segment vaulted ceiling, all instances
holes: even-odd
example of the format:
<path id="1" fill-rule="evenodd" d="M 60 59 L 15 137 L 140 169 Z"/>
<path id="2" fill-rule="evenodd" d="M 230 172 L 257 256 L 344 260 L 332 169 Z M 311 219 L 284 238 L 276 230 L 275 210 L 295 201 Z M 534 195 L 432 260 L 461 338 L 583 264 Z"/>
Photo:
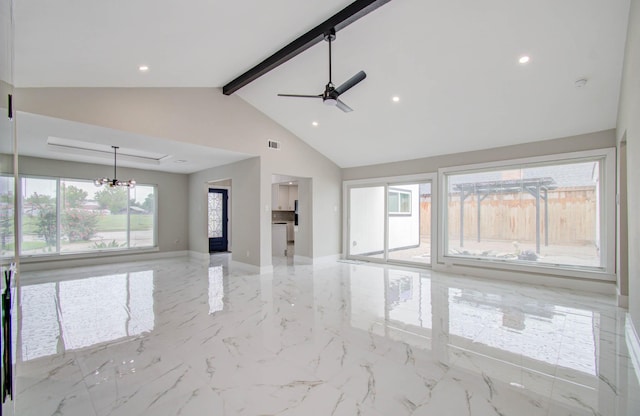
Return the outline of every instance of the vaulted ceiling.
<path id="1" fill-rule="evenodd" d="M 629 4 L 629 0 L 450 0 L 393 0 L 339 32 L 333 46 L 333 80 L 338 85 L 360 70 L 367 72 L 367 79 L 340 97 L 356 111 L 345 113 L 318 100 L 277 97 L 277 93 L 321 94 L 328 79 L 327 43 L 321 42 L 235 93 L 344 168 L 522 143 L 615 128 Z M 165 0 L 110 1 L 35 0 L 15 2 L 15 87 L 168 87 L 220 87 L 351 3 L 347 0 L 302 1 L 292 0 L 254 1 L 196 0 L 181 2 Z M 531 58 L 526 65 L 518 61 L 524 54 Z M 146 73 L 138 71 L 140 65 L 150 66 Z"/>

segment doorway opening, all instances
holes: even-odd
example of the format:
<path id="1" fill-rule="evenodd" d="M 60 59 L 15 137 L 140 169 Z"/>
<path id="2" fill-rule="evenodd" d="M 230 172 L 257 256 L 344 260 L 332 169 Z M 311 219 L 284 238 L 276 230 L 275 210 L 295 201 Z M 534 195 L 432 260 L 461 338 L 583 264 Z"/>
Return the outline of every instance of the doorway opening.
<path id="1" fill-rule="evenodd" d="M 306 178 L 277 174 L 272 174 L 271 213 L 272 226 L 271 230 L 272 260 L 274 265 L 285 262 L 289 264 L 311 262 L 311 178 Z"/>
<path id="2" fill-rule="evenodd" d="M 230 242 L 230 187 L 230 180 L 213 182 L 208 184 L 207 203 L 207 217 L 208 239 L 209 253 L 230 252 L 231 245 Z"/>

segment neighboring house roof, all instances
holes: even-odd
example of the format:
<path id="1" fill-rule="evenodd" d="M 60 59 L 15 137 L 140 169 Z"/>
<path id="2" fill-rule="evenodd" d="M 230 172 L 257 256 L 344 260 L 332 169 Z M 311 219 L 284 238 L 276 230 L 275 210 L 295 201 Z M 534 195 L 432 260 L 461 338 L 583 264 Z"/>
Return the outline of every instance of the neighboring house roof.
<path id="1" fill-rule="evenodd" d="M 486 172 L 480 172 L 468 174 L 450 176 L 449 183 L 450 187 L 457 184 L 473 182 L 480 182 L 499 181 L 509 179 L 516 179 L 513 174 L 517 173 L 520 179 L 552 178 L 558 188 L 590 186 L 594 186 L 596 182 L 594 174 L 597 164 L 596 162 L 572 163 L 571 164 L 547 166 L 531 167 L 523 169 L 508 169 Z"/>

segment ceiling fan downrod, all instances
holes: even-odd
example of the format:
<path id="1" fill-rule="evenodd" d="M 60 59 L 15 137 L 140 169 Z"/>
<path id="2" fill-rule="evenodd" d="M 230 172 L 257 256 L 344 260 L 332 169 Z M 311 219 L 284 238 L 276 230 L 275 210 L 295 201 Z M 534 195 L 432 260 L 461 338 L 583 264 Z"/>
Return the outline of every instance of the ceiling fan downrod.
<path id="1" fill-rule="evenodd" d="M 324 34 L 324 40 L 328 42 L 329 44 L 329 83 L 332 87 L 333 86 L 332 81 L 332 50 L 331 48 L 332 42 L 336 37 L 336 33 L 334 28 L 332 28 Z"/>

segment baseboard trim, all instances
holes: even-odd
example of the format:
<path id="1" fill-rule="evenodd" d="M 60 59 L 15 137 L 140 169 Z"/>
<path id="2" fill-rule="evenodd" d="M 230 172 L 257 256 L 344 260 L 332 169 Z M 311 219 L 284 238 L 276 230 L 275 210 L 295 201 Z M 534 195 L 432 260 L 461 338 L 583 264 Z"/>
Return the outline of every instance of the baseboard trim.
<path id="1" fill-rule="evenodd" d="M 629 305 L 629 297 L 624 295 L 617 294 L 617 301 L 618 307 L 626 309 L 628 309 Z"/>
<path id="2" fill-rule="evenodd" d="M 627 313 L 626 318 L 625 328 L 626 340 L 629 352 L 636 376 L 640 383 L 640 339 L 636 331 L 635 326 L 631 318 L 630 314 Z"/>
<path id="3" fill-rule="evenodd" d="M 187 252 L 190 258 L 199 261 L 204 261 L 208 262 L 210 259 L 210 254 L 208 253 L 204 253 L 191 250 Z"/>

